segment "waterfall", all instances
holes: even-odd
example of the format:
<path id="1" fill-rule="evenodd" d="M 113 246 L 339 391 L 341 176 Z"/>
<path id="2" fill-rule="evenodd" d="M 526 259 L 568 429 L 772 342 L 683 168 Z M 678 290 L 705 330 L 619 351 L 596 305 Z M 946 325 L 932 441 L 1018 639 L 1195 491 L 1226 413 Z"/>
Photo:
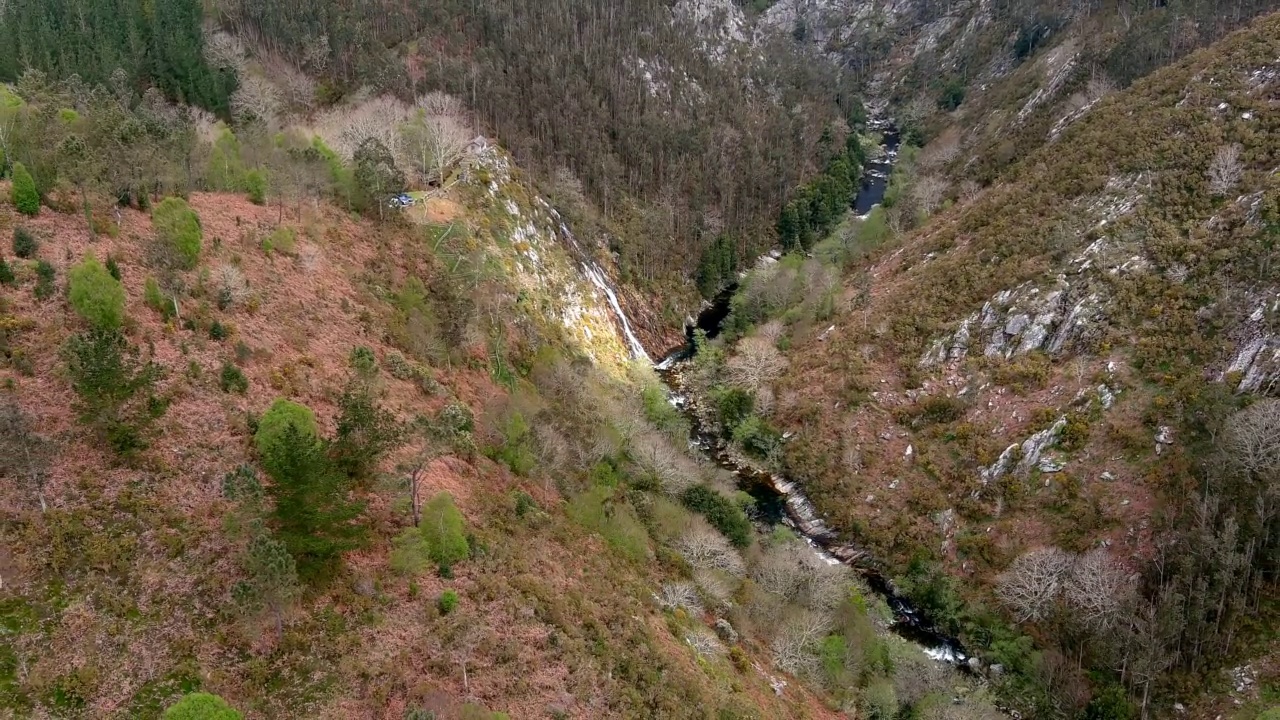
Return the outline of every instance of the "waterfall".
<path id="1" fill-rule="evenodd" d="M 605 294 L 614 313 L 622 329 L 633 358 L 642 359 L 647 363 L 652 364 L 652 360 L 632 330 L 629 320 L 618 300 L 617 295 L 609 282 L 608 277 L 596 263 L 588 260 L 582 263 L 584 274 Z"/>
<path id="2" fill-rule="evenodd" d="M 648 364 L 652 364 L 652 360 L 633 330 L 628 317 L 618 300 L 618 296 L 607 274 L 591 256 L 583 250 L 572 231 L 562 222 L 559 212 L 552 208 L 539 198 L 540 203 L 549 210 L 558 222 L 561 234 L 578 257 L 584 274 L 606 297 L 621 330 L 633 359 L 642 359 Z"/>

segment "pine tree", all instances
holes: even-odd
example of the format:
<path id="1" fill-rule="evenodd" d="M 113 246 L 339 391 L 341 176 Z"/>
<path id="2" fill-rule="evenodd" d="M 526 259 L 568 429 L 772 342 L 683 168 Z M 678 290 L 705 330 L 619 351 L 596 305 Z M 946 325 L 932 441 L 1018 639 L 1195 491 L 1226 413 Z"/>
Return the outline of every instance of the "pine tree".
<path id="1" fill-rule="evenodd" d="M 15 281 L 15 275 L 11 267 L 4 257 L 0 255 L 0 285 L 12 285 Z"/>
<path id="2" fill-rule="evenodd" d="M 287 423 L 274 446 L 271 465 L 268 469 L 274 481 L 268 489 L 275 501 L 272 520 L 278 536 L 295 560 L 299 576 L 307 582 L 318 582 L 329 578 L 340 562 L 342 553 L 363 546 L 367 529 L 358 521 L 364 509 L 364 503 L 348 499 L 352 483 L 327 457 L 323 445 L 294 423 Z"/>
<path id="3" fill-rule="evenodd" d="M 400 441 L 402 430 L 392 414 L 379 406 L 368 382 L 357 380 L 349 384 L 339 401 L 340 411 L 332 454 L 339 467 L 352 479 L 359 482 L 371 477 L 382 457 Z"/>
<path id="4" fill-rule="evenodd" d="M 141 361 L 138 352 L 118 329 L 94 329 L 71 337 L 63 349 L 72 385 L 78 396 L 74 408 L 81 423 L 95 430 L 116 453 L 127 456 L 146 448 L 154 423 L 167 409 L 167 402 L 154 394 L 154 386 L 162 373 L 160 366 L 150 361 Z"/>
<path id="5" fill-rule="evenodd" d="M 20 162 L 15 162 L 13 166 L 11 194 L 11 201 L 20 213 L 30 216 L 39 215 L 40 205 L 40 200 L 34 179 L 24 165 Z"/>
<path id="6" fill-rule="evenodd" d="M 272 616 L 279 637 L 283 632 L 283 613 L 300 592 L 296 564 L 285 545 L 264 529 L 256 534 L 250 541 L 243 562 L 244 569 L 248 577 L 233 588 L 233 597 L 243 610 L 250 613 L 269 612 Z"/>

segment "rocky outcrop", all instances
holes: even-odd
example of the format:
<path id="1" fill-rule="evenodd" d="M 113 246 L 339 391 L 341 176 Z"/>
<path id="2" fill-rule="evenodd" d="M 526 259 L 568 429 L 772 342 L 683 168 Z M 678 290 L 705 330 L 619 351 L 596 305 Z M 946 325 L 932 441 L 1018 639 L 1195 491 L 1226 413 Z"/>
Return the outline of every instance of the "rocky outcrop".
<path id="1" fill-rule="evenodd" d="M 1087 293 L 1075 298 L 1072 286 L 1063 277 L 1052 287 L 1044 290 L 1027 283 L 1014 290 L 1002 291 L 985 303 L 981 310 L 962 320 L 954 333 L 935 342 L 921 359 L 921 366 L 932 367 L 947 361 L 965 358 L 976 346 L 985 357 L 1005 359 L 1039 350 L 1055 355 L 1076 349 L 1096 335 L 1096 322 L 1102 315 L 1102 298 L 1096 293 Z"/>
<path id="2" fill-rule="evenodd" d="M 1056 444 L 1067 424 L 1067 416 L 1062 416 L 1051 426 L 1032 435 L 1019 445 L 1015 443 L 1006 448 L 992 466 L 980 470 L 981 484 L 986 485 L 997 480 L 1012 471 L 1019 477 L 1027 477 L 1033 468 L 1039 468 L 1044 472 L 1057 472 L 1065 465 L 1057 458 L 1045 457 L 1045 453 Z"/>

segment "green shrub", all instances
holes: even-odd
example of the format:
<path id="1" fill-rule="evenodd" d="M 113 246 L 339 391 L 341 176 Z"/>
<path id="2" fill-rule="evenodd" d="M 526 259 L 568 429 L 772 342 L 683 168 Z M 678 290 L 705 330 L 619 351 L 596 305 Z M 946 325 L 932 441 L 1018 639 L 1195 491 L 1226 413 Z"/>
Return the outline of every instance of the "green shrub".
<path id="1" fill-rule="evenodd" d="M 1013 359 L 998 366 L 993 373 L 993 380 L 998 384 L 1007 387 L 1019 395 L 1038 389 L 1043 386 L 1049 377 L 1051 366 L 1051 360 L 1046 354 L 1036 351 Z"/>
<path id="2" fill-rule="evenodd" d="M 268 186 L 267 176 L 264 170 L 256 169 L 247 173 L 245 177 L 245 184 L 249 200 L 254 204 L 263 206 L 266 202 L 266 197 Z"/>
<path id="3" fill-rule="evenodd" d="M 274 250 L 286 255 L 294 255 L 296 248 L 296 232 L 292 228 L 279 226 L 260 242 L 264 253 L 270 255 Z"/>
<path id="4" fill-rule="evenodd" d="M 683 442 L 688 438 L 689 426 L 681 412 L 669 402 L 666 392 L 659 386 L 651 385 L 644 388 L 642 392 L 642 399 L 645 416 L 653 425 L 671 437 Z"/>
<path id="5" fill-rule="evenodd" d="M 220 386 L 223 392 L 242 394 L 246 392 L 249 386 L 248 380 L 242 371 L 233 364 L 225 361 L 221 368 L 220 377 Z"/>
<path id="6" fill-rule="evenodd" d="M 706 485 L 699 484 L 689 488 L 682 493 L 680 498 L 683 504 L 692 511 L 700 513 L 735 546 L 741 548 L 748 546 L 751 541 L 752 526 L 742 509 L 732 501 Z"/>
<path id="7" fill-rule="evenodd" d="M 152 277 L 148 277 L 145 281 L 144 286 L 144 301 L 147 306 L 161 314 L 163 318 L 167 319 L 174 316 L 176 312 L 174 305 L 175 301 L 165 296 L 162 292 L 156 280 Z"/>
<path id="8" fill-rule="evenodd" d="M 898 717 L 899 704 L 893 684 L 887 680 L 881 679 L 873 682 L 863 690 L 862 704 L 866 718 L 870 720 L 893 720 Z"/>
<path id="9" fill-rule="evenodd" d="M 528 423 L 520 412 L 512 411 L 504 420 L 502 429 L 503 443 L 488 449 L 487 454 L 494 461 L 504 464 L 513 472 L 519 475 L 528 475 L 536 465 L 536 458 L 531 447 L 532 435 Z"/>
<path id="10" fill-rule="evenodd" d="M 12 167 L 12 183 L 10 195 L 12 203 L 20 213 L 30 216 L 38 215 L 40 207 L 40 197 L 34 179 L 24 165 L 19 162 L 15 162 Z"/>
<path id="11" fill-rule="evenodd" d="M 353 348 L 350 354 L 349 362 L 353 370 L 361 377 L 370 378 L 377 374 L 378 370 L 378 365 L 376 357 L 372 349 L 364 345 Z"/>
<path id="12" fill-rule="evenodd" d="M 284 453 L 284 443 L 291 427 L 297 432 L 296 437 L 308 440 L 313 444 L 317 444 L 319 439 L 319 431 L 313 411 L 306 406 L 278 397 L 259 420 L 257 429 L 254 436 L 255 444 L 263 460 L 264 467 L 274 476 L 276 472 L 273 466 Z"/>
<path id="13" fill-rule="evenodd" d="M 166 709 L 163 715 L 163 720 L 241 720 L 243 716 L 220 697 L 206 693 L 193 693 L 185 696 L 178 702 Z"/>
<path id="14" fill-rule="evenodd" d="M 782 437 L 780 433 L 766 421 L 758 416 L 753 414 L 742 420 L 733 430 L 731 436 L 734 442 L 743 448 L 748 454 L 758 458 L 765 459 L 770 458 L 781 447 Z"/>
<path id="15" fill-rule="evenodd" d="M 215 320 L 211 325 L 209 331 L 210 338 L 216 341 L 220 341 L 224 340 L 229 336 L 229 332 L 221 322 Z"/>
<path id="16" fill-rule="evenodd" d="M 422 572 L 429 566 L 431 559 L 430 548 L 420 528 L 409 527 L 392 539 L 392 550 L 389 560 L 390 567 L 395 571 L 404 575 L 414 576 Z"/>
<path id="17" fill-rule="evenodd" d="M 176 197 L 166 197 L 154 210 L 152 216 L 153 225 L 166 250 L 171 251 L 179 267 L 189 270 L 194 268 L 199 260 L 202 244 L 202 227 L 198 216 L 183 199 Z"/>
<path id="18" fill-rule="evenodd" d="M 449 492 L 439 492 L 422 509 L 422 518 L 419 530 L 425 542 L 430 559 L 442 568 L 447 568 L 467 558 L 470 551 L 465 532 L 465 519 L 454 503 L 452 496 Z"/>
<path id="19" fill-rule="evenodd" d="M 1083 720 L 1131 720 L 1135 715 L 1135 711 L 1123 687 L 1111 683 L 1097 692 L 1086 707 L 1081 716 Z M 1280 712 L 1270 711 L 1261 716 L 1258 720 L 1280 720 Z"/>
<path id="20" fill-rule="evenodd" d="M 34 294 L 37 299 L 42 300 L 48 299 L 54 295 L 56 291 L 55 281 L 56 277 L 56 270 L 52 264 L 44 260 L 39 260 L 36 267 L 37 277 L 37 282 L 34 289 Z"/>
<path id="21" fill-rule="evenodd" d="M 13 252 L 17 257 L 27 259 L 34 257 L 38 251 L 39 247 L 39 243 L 35 237 L 27 229 L 20 227 L 16 227 L 13 232 L 12 243 Z"/>
<path id="22" fill-rule="evenodd" d="M 959 398 L 940 395 L 931 395 L 917 401 L 912 405 L 898 411 L 897 419 L 904 424 L 914 427 L 922 427 L 953 422 L 963 417 L 967 409 L 966 403 Z"/>
<path id="23" fill-rule="evenodd" d="M 531 513 L 536 513 L 539 508 L 534 498 L 524 491 L 513 491 L 514 509 L 517 517 L 524 517 Z"/>
<path id="24" fill-rule="evenodd" d="M 125 291 L 119 280 L 113 277 L 90 251 L 81 263 L 71 268 L 68 274 L 68 292 L 69 300 L 75 312 L 95 327 L 103 329 L 114 329 L 120 327 L 124 319 Z"/>
<path id="25" fill-rule="evenodd" d="M 113 278 L 118 281 L 122 281 L 122 272 L 117 261 L 113 255 L 109 255 L 105 264 L 106 269 L 111 276 Z"/>
<path id="26" fill-rule="evenodd" d="M 437 602 L 437 607 L 442 615 L 448 615 L 456 608 L 459 602 L 459 598 L 456 592 L 452 590 L 445 590 L 440 595 Z"/>
<path id="27" fill-rule="evenodd" d="M 0 258 L 0 285 L 14 285 L 16 278 L 12 268 L 2 255 Z"/>
<path id="28" fill-rule="evenodd" d="M 616 488 L 598 485 L 574 497 L 566 508 L 568 516 L 582 526 L 601 535 L 612 548 L 624 556 L 639 561 L 646 559 L 649 553 L 648 536 L 647 531 L 623 496 L 619 495 Z"/>
<path id="29" fill-rule="evenodd" d="M 754 397 L 748 392 L 738 388 L 724 389 L 713 390 L 713 397 L 721 422 L 730 433 L 744 420 L 754 412 Z"/>

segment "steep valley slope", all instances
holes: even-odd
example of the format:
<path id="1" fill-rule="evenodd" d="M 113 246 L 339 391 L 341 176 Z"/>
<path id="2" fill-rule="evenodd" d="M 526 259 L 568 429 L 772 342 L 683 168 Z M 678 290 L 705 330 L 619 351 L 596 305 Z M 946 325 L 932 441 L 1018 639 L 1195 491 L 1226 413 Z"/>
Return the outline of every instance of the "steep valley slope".
<path id="1" fill-rule="evenodd" d="M 884 208 L 845 223 L 808 253 L 761 263 L 745 277 L 732 302 L 727 335 L 694 363 L 729 437 L 804 488 L 826 519 L 897 567 L 902 583 L 942 621 L 1009 665 L 1018 663 L 989 612 L 1000 606 L 1050 652 L 1030 665 L 1021 703 L 1032 714 L 1071 713 L 1073 670 L 1054 678 L 1052 652 L 1064 652 L 1076 666 L 1113 669 L 1146 711 L 1155 694 L 1212 718 L 1216 701 L 1167 680 L 1212 671 L 1198 687 L 1234 695 L 1242 718 L 1266 708 L 1268 690 L 1232 681 L 1203 649 L 1230 650 L 1275 682 L 1276 480 L 1249 459 L 1247 442 L 1272 406 L 1276 280 L 1270 268 L 1280 224 L 1280 17 L 1273 15 L 1082 109 L 984 190 L 911 209 L 901 234 L 894 234 L 895 191 L 910 204 L 936 146 L 905 150 Z M 1072 562 L 1093 582 L 1072 593 Z M 1241 628 L 1235 641 L 1217 630 L 1234 622 Z"/>

